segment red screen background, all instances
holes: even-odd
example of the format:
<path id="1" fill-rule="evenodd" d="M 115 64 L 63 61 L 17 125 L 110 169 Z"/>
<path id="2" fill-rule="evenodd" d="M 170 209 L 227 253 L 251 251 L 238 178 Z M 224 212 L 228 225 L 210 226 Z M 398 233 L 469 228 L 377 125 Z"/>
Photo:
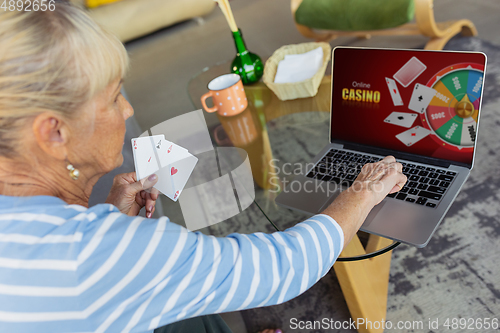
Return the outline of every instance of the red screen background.
<path id="1" fill-rule="evenodd" d="M 469 164 L 472 164 L 473 154 L 470 148 L 465 152 L 454 151 L 440 146 L 430 135 L 408 147 L 395 137 L 396 135 L 410 129 L 392 124 L 385 123 L 384 119 L 394 111 L 415 113 L 408 107 L 415 83 L 425 84 L 441 70 L 452 65 L 460 63 L 475 63 L 485 65 L 485 56 L 480 53 L 458 53 L 446 51 L 439 52 L 429 51 L 336 48 L 334 52 L 332 106 L 332 117 L 331 138 L 390 149 Z M 404 104 L 400 106 L 394 106 L 385 78 L 394 79 L 393 75 L 414 56 L 428 67 L 406 88 L 395 81 Z M 347 101 L 342 98 L 342 88 L 364 89 L 380 92 L 380 103 Z M 419 115 L 411 127 L 420 126 L 425 127 Z M 353 82 L 370 84 L 370 88 L 353 87 Z"/>

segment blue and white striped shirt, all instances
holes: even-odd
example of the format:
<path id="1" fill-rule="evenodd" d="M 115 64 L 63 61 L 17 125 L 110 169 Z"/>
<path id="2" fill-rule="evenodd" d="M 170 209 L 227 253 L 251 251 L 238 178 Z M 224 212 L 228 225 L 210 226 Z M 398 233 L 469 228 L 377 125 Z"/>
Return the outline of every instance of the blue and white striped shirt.
<path id="1" fill-rule="evenodd" d="M 342 230 L 333 219 L 325 215 L 317 215 L 285 231 L 271 234 L 257 233 L 248 235 L 234 234 L 224 238 L 218 238 L 187 230 L 163 217 L 158 220 L 127 216 L 110 204 L 100 204 L 88 209 L 78 205 L 68 205 L 59 198 L 46 196 L 24 197 L 0 196 L 0 332 L 145 332 L 161 326 L 187 318 L 208 314 L 239 310 L 281 303 L 300 295 L 328 272 L 342 249 L 344 239 Z"/>

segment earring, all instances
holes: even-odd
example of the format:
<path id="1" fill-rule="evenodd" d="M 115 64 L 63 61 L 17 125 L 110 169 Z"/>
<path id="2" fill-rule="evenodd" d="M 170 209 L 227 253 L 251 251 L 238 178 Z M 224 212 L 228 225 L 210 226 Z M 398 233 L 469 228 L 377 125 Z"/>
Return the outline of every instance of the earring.
<path id="1" fill-rule="evenodd" d="M 74 166 L 67 160 L 66 159 L 67 165 L 67 169 L 69 172 L 70 177 L 74 180 L 77 180 L 79 176 L 80 173 L 78 169 L 74 168 Z"/>

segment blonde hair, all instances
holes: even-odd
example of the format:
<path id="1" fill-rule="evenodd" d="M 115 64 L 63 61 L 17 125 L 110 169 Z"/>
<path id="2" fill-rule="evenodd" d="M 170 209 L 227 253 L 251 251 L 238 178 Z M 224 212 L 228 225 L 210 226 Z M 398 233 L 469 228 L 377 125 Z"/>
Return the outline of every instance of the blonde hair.
<path id="1" fill-rule="evenodd" d="M 82 10 L 70 4 L 57 2 L 55 11 L 8 12 L 0 11 L 0 156 L 12 157 L 16 155 L 15 143 L 20 128 L 26 120 L 42 112 L 51 111 L 69 119 L 74 116 L 79 108 L 116 79 L 124 77 L 128 68 L 129 60 L 124 46 L 115 36 L 101 28 Z"/>

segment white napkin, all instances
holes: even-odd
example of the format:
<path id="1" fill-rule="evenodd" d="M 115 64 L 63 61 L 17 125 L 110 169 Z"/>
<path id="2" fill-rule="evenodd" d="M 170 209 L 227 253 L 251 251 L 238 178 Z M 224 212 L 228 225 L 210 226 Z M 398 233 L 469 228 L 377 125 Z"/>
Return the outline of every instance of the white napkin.
<path id="1" fill-rule="evenodd" d="M 279 62 L 276 75 L 273 83 L 290 83 L 303 81 L 313 77 L 318 71 L 320 69 L 323 62 L 323 49 L 319 47 L 311 51 L 301 54 L 285 55 L 285 58 Z"/>

